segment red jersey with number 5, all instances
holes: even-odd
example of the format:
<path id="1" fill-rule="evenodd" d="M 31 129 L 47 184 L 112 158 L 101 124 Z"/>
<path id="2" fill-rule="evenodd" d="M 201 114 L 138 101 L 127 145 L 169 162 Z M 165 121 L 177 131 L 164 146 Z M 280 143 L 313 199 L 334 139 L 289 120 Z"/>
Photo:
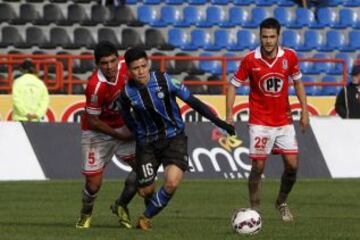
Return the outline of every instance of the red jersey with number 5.
<path id="1" fill-rule="evenodd" d="M 262 58 L 260 47 L 245 56 L 233 78 L 229 81 L 235 86 L 238 87 L 248 79 L 250 82 L 249 107 L 250 113 L 249 123 L 251 124 L 269 126 L 284 126 L 292 123 L 292 119 L 288 95 L 289 80 L 293 80 L 296 81 L 301 79 L 302 75 L 299 69 L 296 53 L 291 49 L 278 47 L 278 52 L 276 58 L 270 60 Z"/>
<path id="2" fill-rule="evenodd" d="M 88 82 L 85 92 L 86 99 L 85 112 L 82 116 L 81 121 L 81 126 L 82 130 L 94 130 L 89 126 L 88 119 L 88 114 L 98 115 L 100 120 L 104 121 L 108 125 L 113 128 L 118 128 L 124 125 L 124 122 L 115 103 L 115 101 L 119 95 L 125 84 L 128 77 L 128 73 L 126 65 L 124 61 L 120 61 L 118 66 L 118 70 L 117 77 L 115 82 L 111 82 L 107 81 L 104 75 L 99 69 L 95 71 L 91 76 Z"/>

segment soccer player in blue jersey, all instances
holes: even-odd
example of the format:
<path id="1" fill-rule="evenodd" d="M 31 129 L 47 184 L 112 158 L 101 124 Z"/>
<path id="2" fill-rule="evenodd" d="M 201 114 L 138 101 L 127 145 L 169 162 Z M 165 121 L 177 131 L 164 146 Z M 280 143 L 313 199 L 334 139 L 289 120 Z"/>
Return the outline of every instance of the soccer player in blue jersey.
<path id="1" fill-rule="evenodd" d="M 167 73 L 151 72 L 147 55 L 145 51 L 139 48 L 132 48 L 127 50 L 124 57 L 131 77 L 120 94 L 118 102 L 122 112 L 125 122 L 132 131 L 136 138 L 136 171 L 138 178 L 139 190 L 139 194 L 147 200 L 147 206 L 142 216 L 138 217 L 137 228 L 148 231 L 151 227 L 150 219 L 159 213 L 168 203 L 173 196 L 181 181 L 185 172 L 188 168 L 187 143 L 187 137 L 184 132 L 185 125 L 182 119 L 178 104 L 176 102 L 176 97 L 178 97 L 189 105 L 195 110 L 231 135 L 235 135 L 235 130 L 233 126 L 220 119 L 203 103 L 189 92 L 188 88 L 184 86 L 181 82 L 172 78 Z M 158 168 L 162 164 L 164 168 L 164 183 L 156 193 L 154 182 Z"/>

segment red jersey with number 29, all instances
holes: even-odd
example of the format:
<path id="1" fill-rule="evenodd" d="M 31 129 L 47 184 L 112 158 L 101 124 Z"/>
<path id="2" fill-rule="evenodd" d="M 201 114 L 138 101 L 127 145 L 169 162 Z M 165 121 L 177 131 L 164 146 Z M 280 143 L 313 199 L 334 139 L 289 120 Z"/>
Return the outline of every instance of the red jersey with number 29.
<path id="1" fill-rule="evenodd" d="M 296 81 L 301 79 L 302 75 L 299 69 L 296 53 L 291 49 L 278 47 L 278 52 L 276 58 L 271 61 L 264 59 L 261 54 L 260 47 L 245 56 L 240 65 L 236 73 L 230 81 L 234 86 L 238 87 L 248 79 L 250 86 L 249 103 L 250 113 L 249 124 L 268 126 L 282 126 L 292 124 L 292 119 L 290 106 L 288 96 L 289 79 Z"/>
<path id="2" fill-rule="evenodd" d="M 89 80 L 85 91 L 86 101 L 85 109 L 86 113 L 82 114 L 81 125 L 82 130 L 94 130 L 89 126 L 88 119 L 88 114 L 96 115 L 104 122 L 108 125 L 113 128 L 119 128 L 124 125 L 124 121 L 117 108 L 115 101 L 119 95 L 125 84 L 128 77 L 128 73 L 126 65 L 124 61 L 120 61 L 118 67 L 118 71 L 115 83 L 107 81 L 104 75 L 99 69 L 95 71 L 92 75 Z"/>

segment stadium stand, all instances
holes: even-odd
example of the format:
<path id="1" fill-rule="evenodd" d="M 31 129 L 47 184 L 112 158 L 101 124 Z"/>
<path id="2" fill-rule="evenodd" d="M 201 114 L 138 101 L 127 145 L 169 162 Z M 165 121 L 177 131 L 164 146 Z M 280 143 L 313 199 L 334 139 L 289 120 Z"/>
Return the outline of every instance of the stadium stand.
<path id="1" fill-rule="evenodd" d="M 164 56 L 222 56 L 226 57 L 241 56 L 258 45 L 258 25 L 265 17 L 274 16 L 279 20 L 283 28 L 281 39 L 282 45 L 296 49 L 301 58 L 344 59 L 347 65 L 348 73 L 360 49 L 360 23 L 359 16 L 360 0 L 328 0 L 328 6 L 317 9 L 313 8 L 300 8 L 291 0 L 143 0 L 127 0 L 126 5 L 117 7 L 101 5 L 91 0 L 25 0 L 23 1 L 3 1 L 0 5 L 0 22 L 1 34 L 0 49 L 4 52 L 12 53 L 19 51 L 23 54 L 41 52 L 58 55 L 71 52 L 70 58 L 90 53 L 97 42 L 105 39 L 110 40 L 122 51 L 129 47 L 139 45 L 150 51 L 150 55 L 159 56 L 159 51 L 164 51 Z M 219 78 L 222 70 L 220 61 L 178 60 L 171 60 L 164 65 L 168 70 L 183 79 L 185 75 L 194 76 L 203 80 Z M 339 83 L 343 67 L 342 63 L 324 62 L 308 62 L 300 62 L 301 70 L 312 80 L 334 77 Z M 73 58 L 71 69 L 79 75 L 81 79 L 92 71 L 91 59 Z M 316 87 L 307 91 L 311 94 L 335 94 L 337 88 Z M 226 69 L 228 78 L 237 68 L 239 61 L 228 61 Z M 58 61 L 63 63 L 67 73 L 69 64 L 63 58 Z M 240 89 L 240 93 L 245 94 L 247 89 Z M 204 89 L 211 91 L 209 87 Z"/>

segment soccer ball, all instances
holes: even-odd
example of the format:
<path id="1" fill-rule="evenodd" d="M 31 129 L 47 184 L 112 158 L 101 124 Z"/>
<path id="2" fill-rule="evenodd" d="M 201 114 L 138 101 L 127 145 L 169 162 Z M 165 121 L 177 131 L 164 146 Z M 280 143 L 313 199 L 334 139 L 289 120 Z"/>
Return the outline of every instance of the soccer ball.
<path id="1" fill-rule="evenodd" d="M 233 230 L 238 233 L 242 235 L 253 235 L 259 232 L 262 226 L 262 222 L 260 214 L 256 211 L 248 208 L 243 208 L 236 210 L 232 217 L 231 222 Z"/>

